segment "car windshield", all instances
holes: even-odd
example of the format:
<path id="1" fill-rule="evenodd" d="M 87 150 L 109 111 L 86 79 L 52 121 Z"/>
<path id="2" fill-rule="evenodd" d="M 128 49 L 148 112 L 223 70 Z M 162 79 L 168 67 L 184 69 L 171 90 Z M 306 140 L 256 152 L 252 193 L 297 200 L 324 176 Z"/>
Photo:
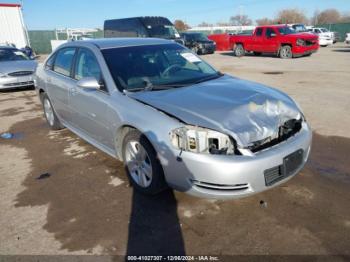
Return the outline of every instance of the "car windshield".
<path id="1" fill-rule="evenodd" d="M 150 87 L 161 87 L 165 88 L 178 87 L 212 79 L 220 76 L 221 74 L 197 56 L 184 47 L 177 44 L 162 44 L 160 45 L 150 45 L 116 48 L 104 49 L 102 52 L 113 78 L 116 84 L 120 90 L 134 91 Z"/>
<path id="2" fill-rule="evenodd" d="M 287 26 L 283 27 L 278 27 L 278 29 L 279 33 L 283 35 L 294 34 L 296 33 L 296 31 Z"/>
<path id="3" fill-rule="evenodd" d="M 325 33 L 329 32 L 329 30 L 324 28 L 320 28 L 321 32 Z"/>
<path id="4" fill-rule="evenodd" d="M 21 51 L 17 49 L 3 48 L 5 49 L 0 49 L 0 62 L 14 61 L 25 60 L 29 60 L 29 58 Z"/>
<path id="5" fill-rule="evenodd" d="M 208 39 L 204 34 L 200 33 L 195 33 L 197 34 L 187 34 L 186 37 L 188 40 L 193 41 L 208 41 Z"/>
<path id="6" fill-rule="evenodd" d="M 179 34 L 175 27 L 171 25 L 149 25 L 146 27 L 150 37 L 156 37 L 161 38 L 172 39 L 179 38 L 180 35 Z"/>

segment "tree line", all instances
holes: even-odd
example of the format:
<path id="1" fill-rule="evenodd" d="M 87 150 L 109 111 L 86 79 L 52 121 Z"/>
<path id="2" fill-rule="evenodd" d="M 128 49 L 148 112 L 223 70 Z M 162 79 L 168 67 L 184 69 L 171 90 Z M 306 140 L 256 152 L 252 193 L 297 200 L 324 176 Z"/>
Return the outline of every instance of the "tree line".
<path id="1" fill-rule="evenodd" d="M 329 9 L 326 9 L 322 11 L 316 10 L 312 17 L 307 17 L 306 12 L 300 9 L 294 8 L 292 9 L 284 9 L 279 11 L 274 18 L 265 17 L 255 20 L 257 25 L 281 24 L 285 24 L 300 23 L 314 25 L 321 24 L 344 23 L 350 23 L 350 12 L 344 13 L 339 12 L 338 10 L 333 8 Z M 200 23 L 198 26 L 202 27 L 219 26 L 246 26 L 254 24 L 253 20 L 246 15 L 235 15 L 231 16 L 228 22 L 219 22 L 215 24 L 204 22 Z M 191 27 L 183 21 L 178 19 L 174 21 L 175 27 L 180 31 L 186 31 Z"/>

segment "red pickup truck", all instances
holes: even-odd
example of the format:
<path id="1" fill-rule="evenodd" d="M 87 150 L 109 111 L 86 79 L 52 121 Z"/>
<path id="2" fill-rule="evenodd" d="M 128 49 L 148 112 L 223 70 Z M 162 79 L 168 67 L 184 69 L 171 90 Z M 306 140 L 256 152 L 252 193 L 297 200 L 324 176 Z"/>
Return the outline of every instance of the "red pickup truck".
<path id="1" fill-rule="evenodd" d="M 254 31 L 253 35 L 234 35 L 230 36 L 230 45 L 236 56 L 241 57 L 247 52 L 252 52 L 257 55 L 264 53 L 273 53 L 282 58 L 289 58 L 306 55 L 310 55 L 318 50 L 319 46 L 318 41 L 318 37 L 309 33 L 297 33 L 292 29 L 286 25 L 273 25 L 269 26 L 258 26 Z"/>

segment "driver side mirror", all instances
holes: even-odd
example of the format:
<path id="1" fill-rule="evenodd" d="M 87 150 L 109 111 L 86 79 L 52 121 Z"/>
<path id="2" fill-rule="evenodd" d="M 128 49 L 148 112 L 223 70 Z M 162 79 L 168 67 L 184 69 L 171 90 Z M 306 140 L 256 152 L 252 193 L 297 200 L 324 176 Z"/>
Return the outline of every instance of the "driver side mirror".
<path id="1" fill-rule="evenodd" d="M 95 77 L 84 77 L 77 82 L 77 86 L 83 88 L 83 89 L 92 90 L 100 90 L 101 86 L 100 84 Z"/>

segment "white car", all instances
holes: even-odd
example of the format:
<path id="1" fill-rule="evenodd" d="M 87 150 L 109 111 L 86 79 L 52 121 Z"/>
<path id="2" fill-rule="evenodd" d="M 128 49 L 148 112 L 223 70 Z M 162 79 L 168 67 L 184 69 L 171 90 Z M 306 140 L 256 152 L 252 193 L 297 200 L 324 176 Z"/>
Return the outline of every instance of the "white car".
<path id="1" fill-rule="evenodd" d="M 345 43 L 350 44 L 350 33 L 347 33 L 346 36 Z"/>
<path id="2" fill-rule="evenodd" d="M 23 88 L 34 87 L 34 72 L 37 66 L 37 62 L 34 60 L 28 57 L 21 51 L 11 46 L 0 46 L 0 90 L 6 90 L 19 88 Z"/>
<path id="3" fill-rule="evenodd" d="M 333 35 L 332 33 L 334 32 L 329 32 L 327 29 L 323 28 L 316 28 L 314 27 L 307 30 L 310 30 L 308 31 L 317 35 L 318 35 L 319 39 L 319 45 L 323 47 L 330 45 L 334 43 Z"/>

